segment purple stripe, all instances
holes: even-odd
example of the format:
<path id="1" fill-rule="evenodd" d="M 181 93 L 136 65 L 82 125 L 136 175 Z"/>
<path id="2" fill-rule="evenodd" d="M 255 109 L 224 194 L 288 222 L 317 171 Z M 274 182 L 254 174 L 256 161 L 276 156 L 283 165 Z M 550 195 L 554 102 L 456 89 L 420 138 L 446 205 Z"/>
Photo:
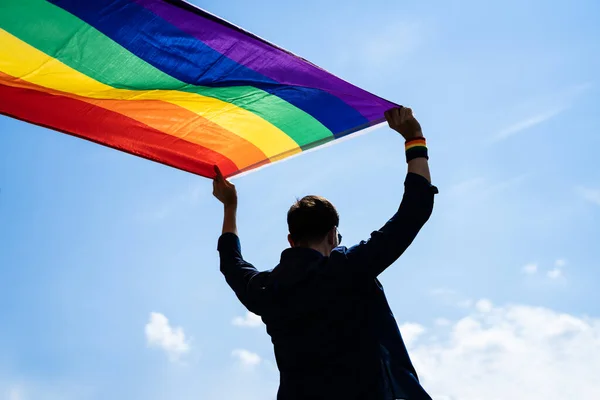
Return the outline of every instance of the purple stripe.
<path id="1" fill-rule="evenodd" d="M 232 60 L 253 70 L 275 81 L 288 85 L 315 88 L 328 92 L 339 98 L 358 111 L 370 121 L 381 119 L 385 110 L 396 105 L 357 87 L 298 57 L 223 21 L 185 2 L 177 0 L 132 0 L 187 33 L 195 37 Z"/>

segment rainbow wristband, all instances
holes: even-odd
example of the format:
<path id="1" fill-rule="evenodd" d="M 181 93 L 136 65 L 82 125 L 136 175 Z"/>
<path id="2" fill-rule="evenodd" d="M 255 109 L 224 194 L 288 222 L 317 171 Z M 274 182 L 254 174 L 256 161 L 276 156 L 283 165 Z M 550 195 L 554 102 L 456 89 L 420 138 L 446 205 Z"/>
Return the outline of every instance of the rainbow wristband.
<path id="1" fill-rule="evenodd" d="M 409 162 L 414 159 L 419 158 L 424 158 L 429 159 L 428 154 L 428 150 L 426 144 L 426 139 L 423 137 L 407 140 L 405 144 L 406 161 Z"/>

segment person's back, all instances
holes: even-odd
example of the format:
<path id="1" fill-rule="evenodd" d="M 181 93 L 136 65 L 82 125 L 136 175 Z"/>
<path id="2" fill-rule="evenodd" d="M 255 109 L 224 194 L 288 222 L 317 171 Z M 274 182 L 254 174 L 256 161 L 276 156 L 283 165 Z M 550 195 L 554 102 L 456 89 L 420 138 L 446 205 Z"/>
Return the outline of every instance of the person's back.
<path id="1" fill-rule="evenodd" d="M 350 282 L 340 279 L 339 263 L 335 263 L 314 250 L 303 248 L 294 248 L 284 252 L 281 263 L 270 273 L 259 274 L 252 285 L 262 286 L 253 310 L 262 317 L 274 346 L 277 363 L 281 373 L 281 392 L 291 394 L 285 398 L 313 398 L 317 395 L 334 394 L 348 398 L 355 398 L 357 387 L 372 387 L 377 383 L 378 375 L 372 373 L 378 370 L 377 348 L 371 348 L 376 343 L 370 331 L 368 290 L 367 284 L 362 288 L 353 286 Z"/>
<path id="2" fill-rule="evenodd" d="M 251 311 L 261 316 L 271 337 L 280 374 L 279 399 L 431 399 L 420 385 L 377 276 L 397 259 L 410 244 L 431 214 L 435 189 L 430 183 L 425 144 L 410 147 L 411 143 L 423 142 L 419 126 L 409 109 L 395 109 L 385 114 L 391 126 L 408 138 L 407 155 L 409 170 L 405 183 L 405 194 L 399 209 L 383 228 L 373 233 L 370 239 L 348 249 L 340 246 L 339 217 L 332 204 L 319 196 L 307 196 L 293 205 L 288 214 L 290 248 L 282 253 L 280 264 L 270 271 L 259 272 L 243 259 L 235 223 L 236 189 L 219 175 L 215 180 L 215 194 L 226 206 L 223 234 L 219 240 L 221 270 L 241 302 Z"/>

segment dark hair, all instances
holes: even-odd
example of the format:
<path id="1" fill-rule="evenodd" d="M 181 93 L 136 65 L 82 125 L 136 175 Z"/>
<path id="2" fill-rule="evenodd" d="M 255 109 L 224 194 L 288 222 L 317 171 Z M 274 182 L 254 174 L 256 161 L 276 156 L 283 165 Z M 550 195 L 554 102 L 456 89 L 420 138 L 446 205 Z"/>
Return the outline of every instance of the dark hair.
<path id="1" fill-rule="evenodd" d="M 323 197 L 310 195 L 296 201 L 290 208 L 287 215 L 287 221 L 291 238 L 295 243 L 305 245 L 314 243 L 322 240 L 331 228 L 339 226 L 339 215 L 333 204 Z"/>

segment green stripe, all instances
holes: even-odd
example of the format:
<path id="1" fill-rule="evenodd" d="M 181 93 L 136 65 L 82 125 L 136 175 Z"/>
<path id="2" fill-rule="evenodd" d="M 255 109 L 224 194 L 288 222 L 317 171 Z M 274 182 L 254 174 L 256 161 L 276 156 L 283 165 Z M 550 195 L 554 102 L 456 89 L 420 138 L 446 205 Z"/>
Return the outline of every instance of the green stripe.
<path id="1" fill-rule="evenodd" d="M 259 89 L 249 86 L 214 88 L 186 84 L 166 74 L 133 54 L 91 26 L 57 6 L 42 0 L 2 0 L 0 4 L 0 27 L 32 46 L 84 74 L 98 81 L 116 88 L 132 90 L 176 90 L 198 94 L 228 102 L 253 113 L 280 129 L 293 139 L 302 148 L 332 136 L 331 131 L 310 115 L 276 96 Z"/>

